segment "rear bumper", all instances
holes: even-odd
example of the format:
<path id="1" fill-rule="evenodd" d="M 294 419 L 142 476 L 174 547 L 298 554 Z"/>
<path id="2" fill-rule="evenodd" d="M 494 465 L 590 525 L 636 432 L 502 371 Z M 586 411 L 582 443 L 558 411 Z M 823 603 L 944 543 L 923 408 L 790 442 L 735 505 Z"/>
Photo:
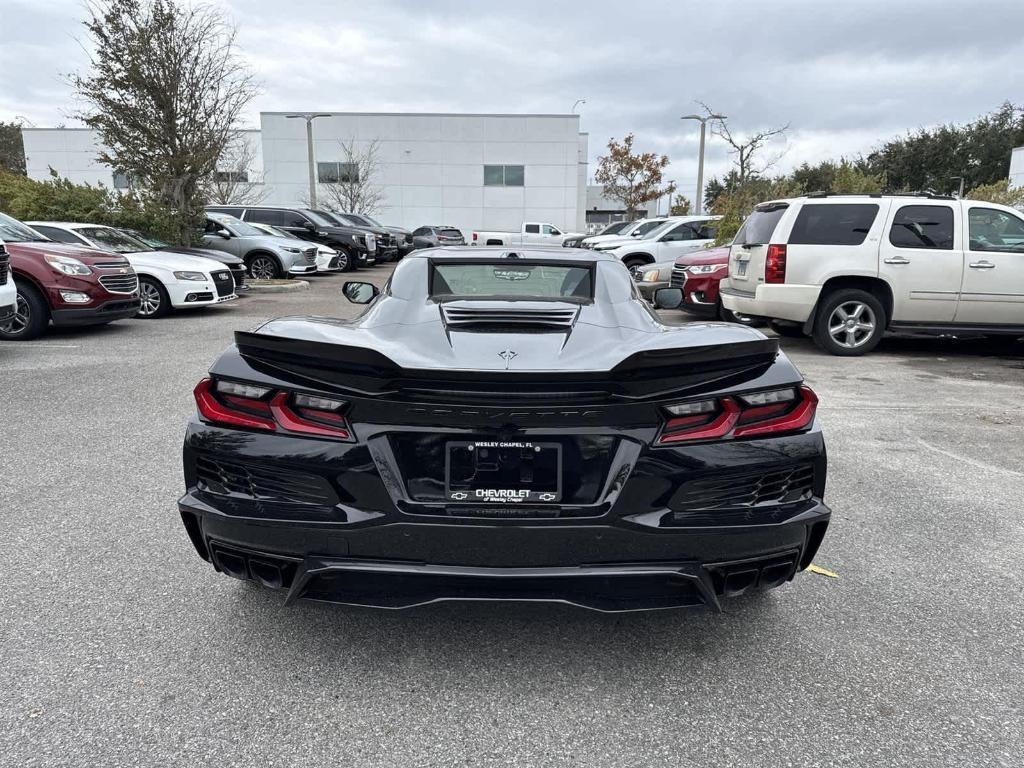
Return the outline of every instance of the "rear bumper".
<path id="1" fill-rule="evenodd" d="M 140 301 L 137 297 L 128 299 L 110 301 L 93 308 L 81 309 L 57 309 L 51 310 L 51 318 L 54 325 L 64 326 L 100 324 L 133 317 L 138 313 L 140 306 Z"/>
<path id="2" fill-rule="evenodd" d="M 724 279 L 720 288 L 721 303 L 729 310 L 752 316 L 788 320 L 803 323 L 808 319 L 820 296 L 821 286 L 816 285 L 764 284 L 757 285 L 753 293 L 736 289 Z"/>
<path id="3" fill-rule="evenodd" d="M 289 601 L 304 598 L 384 608 L 402 608 L 445 600 L 519 600 L 564 602 L 604 611 L 715 605 L 720 598 L 784 583 L 809 564 L 825 534 L 831 512 L 823 502 L 826 463 L 820 431 L 752 441 L 647 451 L 634 443 L 621 446 L 608 473 L 615 481 L 588 505 L 553 506 L 521 518 L 512 507 L 509 515 L 447 509 L 444 501 L 418 502 L 405 492 L 424 485 L 403 475 L 381 442 L 343 444 L 275 435 L 250 434 L 191 422 L 184 450 L 186 491 L 177 506 L 196 552 L 222 572 L 288 591 Z M 722 495 L 751 482 L 750 473 L 763 473 L 760 488 L 777 481 L 768 475 L 796 467 L 813 468 L 813 490 L 783 505 L 721 506 Z M 415 468 L 424 477 L 430 474 L 425 460 Z"/>

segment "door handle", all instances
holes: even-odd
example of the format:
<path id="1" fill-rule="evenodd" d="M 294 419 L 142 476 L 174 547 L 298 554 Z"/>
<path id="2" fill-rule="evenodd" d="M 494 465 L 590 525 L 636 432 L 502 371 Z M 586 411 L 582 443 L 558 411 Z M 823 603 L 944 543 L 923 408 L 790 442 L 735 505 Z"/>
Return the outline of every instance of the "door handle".
<path id="1" fill-rule="evenodd" d="M 969 263 L 969 267 L 973 269 L 993 269 L 996 265 L 986 260 L 975 262 Z"/>
<path id="2" fill-rule="evenodd" d="M 884 259 L 884 263 L 889 264 L 897 264 L 895 265 L 904 264 L 909 264 L 910 260 L 903 257 L 893 257 Z"/>

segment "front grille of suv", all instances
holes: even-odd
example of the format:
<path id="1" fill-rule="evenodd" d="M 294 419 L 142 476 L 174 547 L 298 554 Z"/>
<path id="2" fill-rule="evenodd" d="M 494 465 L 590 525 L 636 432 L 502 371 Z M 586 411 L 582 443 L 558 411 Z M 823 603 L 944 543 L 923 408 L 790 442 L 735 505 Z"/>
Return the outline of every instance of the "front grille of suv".
<path id="1" fill-rule="evenodd" d="M 311 248 L 304 251 L 303 253 L 307 265 L 316 265 L 316 258 L 317 248 Z"/>
<path id="2" fill-rule="evenodd" d="M 138 288 L 138 279 L 137 275 L 133 273 L 128 274 L 106 275 L 99 277 L 100 283 L 108 292 L 122 294 L 127 294 L 134 293 Z"/>
<path id="3" fill-rule="evenodd" d="M 677 288 L 682 288 L 686 280 L 686 267 L 675 266 L 672 271 L 670 279 L 670 287 Z"/>
<path id="4" fill-rule="evenodd" d="M 222 297 L 230 295 L 234 292 L 234 281 L 230 271 L 216 271 L 211 274 L 215 284 L 218 297 Z"/>

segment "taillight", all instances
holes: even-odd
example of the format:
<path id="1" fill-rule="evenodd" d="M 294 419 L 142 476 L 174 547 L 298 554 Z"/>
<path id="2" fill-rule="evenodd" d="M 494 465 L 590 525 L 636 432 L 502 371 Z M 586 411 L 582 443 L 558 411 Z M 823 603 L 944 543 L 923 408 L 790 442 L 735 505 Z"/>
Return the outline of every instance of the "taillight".
<path id="1" fill-rule="evenodd" d="M 683 442 L 718 440 L 783 434 L 807 430 L 813 421 L 818 400 L 812 390 L 805 386 L 800 386 L 683 403 L 665 407 L 665 421 L 657 441 L 657 445 L 668 445 Z"/>
<path id="2" fill-rule="evenodd" d="M 216 424 L 283 433 L 302 434 L 348 441 L 352 439 L 352 433 L 343 411 L 347 405 L 345 401 L 227 381 L 214 381 L 208 378 L 202 380 L 193 390 L 199 413 L 203 420 Z"/>
<path id="3" fill-rule="evenodd" d="M 767 248 L 765 267 L 765 283 L 785 283 L 786 273 L 787 245 L 770 244 Z"/>
<path id="4" fill-rule="evenodd" d="M 472 234 L 472 239 L 474 242 L 477 241 L 478 237 L 478 233 L 474 232 Z"/>

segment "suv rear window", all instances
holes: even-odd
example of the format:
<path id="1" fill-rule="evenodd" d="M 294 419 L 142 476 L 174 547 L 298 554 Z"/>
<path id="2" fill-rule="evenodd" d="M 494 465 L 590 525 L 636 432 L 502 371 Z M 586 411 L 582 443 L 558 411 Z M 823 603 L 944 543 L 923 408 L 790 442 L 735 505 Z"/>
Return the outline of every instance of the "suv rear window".
<path id="1" fill-rule="evenodd" d="M 734 243 L 738 245 L 763 245 L 769 243 L 776 226 L 787 208 L 788 204 L 772 204 L 756 208 L 747 218 L 736 235 Z"/>
<path id="2" fill-rule="evenodd" d="M 788 243 L 793 244 L 824 245 L 860 245 L 866 237 L 877 215 L 879 208 L 878 204 L 805 204 L 801 209 L 796 219 Z"/>
<path id="3" fill-rule="evenodd" d="M 438 235 L 448 238 L 463 238 L 462 232 L 457 229 L 442 229 L 438 231 Z"/>

